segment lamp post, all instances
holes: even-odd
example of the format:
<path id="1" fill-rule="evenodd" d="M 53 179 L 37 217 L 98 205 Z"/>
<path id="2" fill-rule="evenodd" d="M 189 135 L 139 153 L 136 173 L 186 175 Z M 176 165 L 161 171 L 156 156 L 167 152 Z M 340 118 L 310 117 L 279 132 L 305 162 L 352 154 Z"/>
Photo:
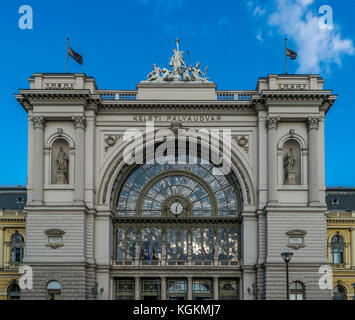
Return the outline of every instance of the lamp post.
<path id="1" fill-rule="evenodd" d="M 293 255 L 293 253 L 289 252 L 285 252 L 281 254 L 281 255 L 283 259 L 286 264 L 286 284 L 287 296 L 287 300 L 290 300 L 289 289 L 289 274 L 288 265 Z"/>
<path id="2" fill-rule="evenodd" d="M 352 287 L 354 288 L 354 293 L 353 300 L 355 300 L 355 283 L 352 283 Z"/>

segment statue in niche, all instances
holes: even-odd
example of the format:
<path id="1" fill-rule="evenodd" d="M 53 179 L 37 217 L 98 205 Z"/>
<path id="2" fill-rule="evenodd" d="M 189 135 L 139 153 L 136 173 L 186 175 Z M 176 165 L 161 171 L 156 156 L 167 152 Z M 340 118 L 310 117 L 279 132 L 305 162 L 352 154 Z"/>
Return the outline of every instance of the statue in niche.
<path id="1" fill-rule="evenodd" d="M 295 185 L 297 184 L 296 177 L 296 159 L 293 153 L 293 149 L 291 148 L 290 148 L 288 153 L 285 155 L 284 160 L 285 180 L 285 184 L 288 185 Z"/>
<path id="2" fill-rule="evenodd" d="M 60 150 L 59 150 L 56 162 L 56 169 L 57 175 L 56 180 L 56 184 L 67 184 L 69 183 L 68 178 L 68 168 L 69 160 L 67 155 L 63 148 L 64 147 L 60 147 Z"/>

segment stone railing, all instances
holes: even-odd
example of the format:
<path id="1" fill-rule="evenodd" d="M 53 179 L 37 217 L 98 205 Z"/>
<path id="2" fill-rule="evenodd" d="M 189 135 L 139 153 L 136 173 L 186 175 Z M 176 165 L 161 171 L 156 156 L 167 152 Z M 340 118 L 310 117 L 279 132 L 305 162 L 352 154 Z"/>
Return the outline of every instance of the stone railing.
<path id="1" fill-rule="evenodd" d="M 168 266 L 175 267 L 187 267 L 212 266 L 217 267 L 215 266 L 232 267 L 239 267 L 239 261 L 215 260 L 151 260 L 150 262 L 146 260 L 114 260 L 114 266 L 119 267 L 128 267 L 130 266 L 135 267 L 139 266 L 140 267 L 150 267 L 159 266 L 170 267 Z"/>
<path id="2" fill-rule="evenodd" d="M 253 93 L 257 93 L 254 91 L 216 91 L 217 95 L 217 100 L 220 101 L 249 101 Z"/>
<path id="3" fill-rule="evenodd" d="M 96 93 L 100 95 L 103 101 L 131 101 L 136 100 L 137 92 L 138 91 L 131 90 L 133 91 L 125 90 L 127 91 L 109 90 L 98 90 Z"/>
<path id="4" fill-rule="evenodd" d="M 103 101 L 132 101 L 137 100 L 137 91 L 133 90 L 124 90 L 126 91 L 118 90 L 97 90 L 96 93 L 100 95 Z M 253 93 L 257 93 L 254 91 L 216 91 L 216 95 L 217 101 L 249 101 Z"/>

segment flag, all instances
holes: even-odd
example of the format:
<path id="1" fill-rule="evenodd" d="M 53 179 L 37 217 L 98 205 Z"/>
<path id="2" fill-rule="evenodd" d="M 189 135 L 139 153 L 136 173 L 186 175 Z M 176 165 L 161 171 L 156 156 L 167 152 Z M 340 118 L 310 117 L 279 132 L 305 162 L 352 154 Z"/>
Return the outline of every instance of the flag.
<path id="1" fill-rule="evenodd" d="M 151 260 L 150 253 L 150 244 L 148 241 L 148 262 L 149 264 Z"/>
<path id="2" fill-rule="evenodd" d="M 82 56 L 74 51 L 69 47 L 68 48 L 68 52 L 69 56 L 70 56 L 77 62 L 81 65 L 83 64 L 83 60 Z"/>
<path id="3" fill-rule="evenodd" d="M 295 60 L 297 57 L 297 53 L 292 50 L 288 48 L 286 49 L 287 51 L 287 56 L 288 56 L 292 59 L 290 60 Z"/>

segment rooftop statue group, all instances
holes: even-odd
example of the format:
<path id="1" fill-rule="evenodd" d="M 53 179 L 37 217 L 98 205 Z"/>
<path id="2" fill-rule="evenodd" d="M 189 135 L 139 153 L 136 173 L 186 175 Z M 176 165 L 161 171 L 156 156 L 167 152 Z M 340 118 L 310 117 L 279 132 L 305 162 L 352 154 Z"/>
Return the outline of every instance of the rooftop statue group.
<path id="1" fill-rule="evenodd" d="M 201 63 L 197 62 L 195 67 L 186 65 L 183 56 L 183 52 L 179 50 L 179 39 L 176 40 L 177 48 L 173 50 L 173 55 L 170 59 L 169 66 L 171 66 L 172 70 L 165 68 L 160 68 L 155 64 L 153 64 L 153 71 L 149 73 L 145 80 L 148 82 L 171 82 L 169 81 L 177 82 L 181 81 L 190 82 L 188 81 L 197 82 L 208 82 L 209 78 L 206 78 L 208 67 L 205 68 L 205 72 L 203 73 L 200 68 L 200 64 Z"/>

